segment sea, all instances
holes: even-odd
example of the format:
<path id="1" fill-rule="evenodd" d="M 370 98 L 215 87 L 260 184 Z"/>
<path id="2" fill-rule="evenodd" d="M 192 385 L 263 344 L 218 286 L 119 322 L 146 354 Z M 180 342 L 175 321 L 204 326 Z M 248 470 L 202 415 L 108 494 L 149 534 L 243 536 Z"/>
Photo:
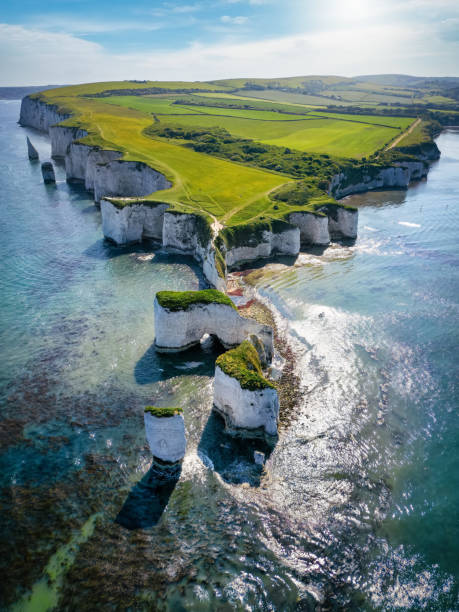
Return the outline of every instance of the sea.
<path id="1" fill-rule="evenodd" d="M 220 418 L 212 412 L 212 385 L 217 348 L 195 349 L 179 355 L 158 355 L 154 349 L 153 301 L 156 290 L 193 290 L 206 286 L 199 267 L 185 257 L 167 256 L 145 244 L 118 248 L 103 240 L 100 212 L 81 185 L 66 184 L 63 165 L 56 164 L 57 185 L 43 185 L 39 163 L 28 161 L 25 137 L 29 135 L 44 162 L 51 154 L 47 135 L 18 126 L 20 100 L 0 101 L 0 323 L 0 609 L 17 612 L 120 610 L 197 611 L 452 611 L 459 610 L 459 129 L 445 129 L 436 141 L 442 153 L 426 179 L 403 191 L 379 191 L 348 197 L 347 202 L 359 208 L 358 241 L 301 253 L 296 262 L 272 262 L 249 276 L 260 299 L 271 306 L 281 331 L 296 353 L 301 401 L 289 419 L 282 419 L 277 443 L 228 437 Z M 168 480 L 155 468 L 145 439 L 143 408 L 151 404 L 183 407 L 187 436 L 187 452 L 181 468 Z M 253 450 L 262 450 L 268 459 L 263 470 L 254 464 Z"/>

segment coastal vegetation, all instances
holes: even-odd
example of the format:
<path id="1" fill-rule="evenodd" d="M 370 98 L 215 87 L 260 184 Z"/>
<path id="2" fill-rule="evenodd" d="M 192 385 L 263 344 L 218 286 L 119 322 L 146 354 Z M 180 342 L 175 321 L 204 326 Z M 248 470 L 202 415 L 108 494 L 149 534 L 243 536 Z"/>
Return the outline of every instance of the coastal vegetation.
<path id="1" fill-rule="evenodd" d="M 144 410 L 145 413 L 148 413 L 155 417 L 160 418 L 167 418 L 175 416 L 183 413 L 183 409 L 180 407 L 166 407 L 150 406 L 146 406 Z"/>
<path id="2" fill-rule="evenodd" d="M 191 306 L 197 304 L 221 304 L 229 306 L 236 309 L 231 299 L 223 293 L 214 289 L 208 289 L 197 291 L 161 291 L 156 293 L 157 300 L 160 306 L 166 309 L 174 312 L 187 310 Z"/>
<path id="3" fill-rule="evenodd" d="M 239 345 L 239 346 L 224 353 L 217 358 L 216 364 L 224 373 L 238 381 L 242 389 L 254 391 L 269 388 L 275 388 L 275 385 L 265 378 L 262 372 L 260 360 L 256 349 L 250 341 L 246 340 Z"/>

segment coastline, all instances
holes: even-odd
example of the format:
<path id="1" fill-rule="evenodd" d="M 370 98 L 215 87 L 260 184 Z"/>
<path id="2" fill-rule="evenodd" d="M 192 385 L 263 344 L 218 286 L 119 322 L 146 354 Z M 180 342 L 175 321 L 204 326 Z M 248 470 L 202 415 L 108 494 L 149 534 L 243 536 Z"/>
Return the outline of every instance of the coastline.
<path id="1" fill-rule="evenodd" d="M 390 408 L 384 412 L 385 426 L 377 426 L 376 418 L 371 419 L 370 426 L 365 429 L 362 426 L 369 410 L 358 406 L 358 400 L 355 402 L 355 411 L 347 418 L 348 405 L 347 395 L 341 396 L 337 387 L 334 394 L 339 398 L 339 408 L 332 401 L 325 384 L 310 395 L 311 386 L 309 378 L 303 381 L 306 387 L 306 410 L 301 409 L 300 418 L 290 429 L 282 432 L 269 468 L 272 474 L 272 481 L 265 478 L 260 489 L 245 488 L 239 484 L 222 486 L 219 475 L 215 475 L 195 458 L 194 449 L 207 419 L 207 408 L 210 406 L 209 383 L 202 377 L 196 383 L 194 373 L 200 374 L 204 371 L 188 369 L 173 370 L 177 377 L 186 374 L 189 379 L 184 384 L 193 385 L 185 400 L 181 388 L 155 384 L 155 398 L 161 397 L 167 403 L 170 398 L 166 393 L 173 393 L 189 411 L 190 422 L 199 424 L 190 429 L 190 435 L 193 440 L 185 466 L 185 471 L 171 498 L 169 506 L 166 508 L 162 524 L 169 526 L 191 547 L 194 544 L 190 535 L 197 532 L 223 550 L 222 560 L 229 558 L 229 563 L 238 562 L 238 557 L 228 550 L 228 538 L 233 533 L 235 521 L 241 516 L 241 528 L 246 524 L 253 537 L 248 534 L 237 551 L 254 550 L 253 557 L 262 563 L 261 570 L 266 573 L 259 578 L 267 581 L 273 570 L 281 574 L 287 562 L 302 588 L 308 590 L 311 584 L 317 585 L 317 596 L 325 605 L 337 605 L 338 600 L 342 607 L 351 605 L 346 597 L 355 593 L 357 599 L 368 580 L 376 588 L 367 594 L 373 604 L 388 608 L 395 604 L 392 578 L 400 577 L 400 584 L 408 597 L 416 597 L 416 577 L 409 574 L 408 565 L 417 576 L 429 571 L 427 587 L 434 595 L 422 594 L 422 601 L 427 607 L 437 603 L 435 593 L 440 593 L 444 586 L 445 592 L 450 593 L 451 584 L 448 575 L 443 579 L 432 563 L 438 559 L 445 559 L 439 545 L 448 543 L 441 538 L 451 521 L 440 525 L 440 531 L 431 528 L 431 519 L 434 519 L 435 527 L 447 500 L 443 501 L 428 494 L 424 497 L 436 502 L 433 516 L 428 511 L 425 519 L 421 519 L 421 529 L 417 529 L 419 540 L 412 542 L 410 534 L 413 523 L 416 525 L 416 510 L 424 508 L 416 504 L 412 488 L 404 488 L 391 473 L 391 468 L 365 460 L 359 462 L 359 452 L 363 446 L 374 440 L 378 432 L 381 438 L 385 435 L 389 444 L 393 437 L 399 446 L 390 446 L 386 455 L 382 446 L 379 455 L 392 458 L 397 456 L 397 449 L 413 450 L 410 442 L 417 436 L 421 444 L 423 424 L 428 426 L 429 438 L 425 441 L 425 446 L 435 446 L 435 440 L 439 440 L 451 462 L 456 447 L 450 445 L 455 438 L 444 439 L 447 411 L 451 409 L 452 403 L 445 404 L 442 396 L 429 383 L 430 394 L 434 393 L 440 401 L 436 413 L 440 426 L 430 430 L 435 425 L 432 422 L 423 423 L 421 417 L 430 405 L 422 404 L 428 394 L 425 391 L 425 376 L 416 377 L 412 370 L 408 372 L 406 361 L 409 359 L 412 366 L 413 353 L 409 351 L 409 336 L 413 342 L 412 349 L 420 357 L 416 347 L 422 337 L 426 342 L 429 339 L 421 332 L 414 337 L 412 324 L 405 317 L 416 303 L 411 299 L 408 309 L 394 302 L 401 301 L 392 299 L 391 304 L 401 316 L 394 315 L 399 320 L 399 333 L 390 337 L 395 341 L 392 356 L 387 362 L 380 361 L 386 342 L 378 344 L 378 337 L 375 335 L 388 320 L 381 316 L 381 309 L 377 308 L 374 321 L 374 334 L 360 336 L 364 349 L 375 349 L 372 355 L 379 358 L 379 363 L 370 358 L 369 362 L 370 370 L 365 369 L 364 375 L 367 379 L 381 369 L 396 373 L 399 368 L 402 373 L 414 375 L 412 392 L 417 395 L 423 393 L 421 401 L 412 406 L 417 420 L 396 421 L 397 415 L 404 417 L 409 413 L 404 401 L 403 404 L 393 403 L 400 379 L 384 378 L 380 382 L 384 385 L 388 379 Z M 446 222 L 445 206 L 449 202 L 450 219 L 454 220 L 457 196 L 444 201 L 440 178 L 445 190 L 447 183 L 444 176 L 440 177 L 439 169 L 448 165 L 449 161 L 432 166 L 432 186 L 429 190 L 426 182 L 416 184 L 407 195 L 401 191 L 384 194 L 376 192 L 367 199 L 370 208 L 361 209 L 361 234 L 357 246 L 349 249 L 335 245 L 324 256 L 329 261 L 343 254 L 341 261 L 330 265 L 321 265 L 321 257 L 307 255 L 301 256 L 303 263 L 313 262 L 314 269 L 311 266 L 300 266 L 299 260 L 294 270 L 280 265 L 273 266 L 273 289 L 268 288 L 269 279 L 257 283 L 257 290 L 266 299 L 274 304 L 275 311 L 288 320 L 295 340 L 298 327 L 292 320 L 300 317 L 305 321 L 304 331 L 308 331 L 307 340 L 319 342 L 321 347 L 329 345 L 331 338 L 335 346 L 347 348 L 348 327 L 352 325 L 350 312 L 346 318 L 338 313 L 336 309 L 344 310 L 357 308 L 367 315 L 365 307 L 361 309 L 358 299 L 354 305 L 346 298 L 346 294 L 359 296 L 360 285 L 353 283 L 349 273 L 351 266 L 356 268 L 354 278 L 366 272 L 369 277 L 368 295 L 372 304 L 384 297 L 384 289 L 401 288 L 395 273 L 412 266 L 417 261 L 419 271 L 423 262 L 431 267 L 430 288 L 425 292 L 424 298 L 417 297 L 419 309 L 412 310 L 424 317 L 436 294 L 440 299 L 436 302 L 433 322 L 444 322 L 447 317 L 454 314 L 445 298 L 451 298 L 451 290 L 441 291 L 440 278 L 435 278 L 433 272 L 441 268 L 441 260 L 426 259 L 429 254 L 425 249 L 432 249 L 434 239 L 440 251 L 444 252 L 447 236 L 438 224 L 443 213 L 443 222 Z M 98 388 L 98 396 L 93 402 L 95 408 L 88 418 L 83 407 L 88 405 L 88 398 L 83 399 L 81 406 L 71 401 L 75 407 L 73 417 L 77 423 L 82 423 L 84 432 L 97 431 L 97 439 L 102 441 L 97 449 L 94 441 L 88 440 L 88 446 L 63 447 L 69 449 L 72 459 L 80 458 L 85 466 L 83 451 L 90 453 L 92 471 L 80 478 L 80 486 L 85 487 L 88 482 L 106 481 L 103 489 L 101 485 L 95 494 L 84 487 L 85 495 L 78 500 L 72 498 L 73 482 L 72 475 L 65 472 L 65 466 L 58 464 L 55 476 L 62 478 L 60 486 L 66 486 L 68 480 L 72 484 L 67 496 L 76 506 L 81 505 L 80 514 L 75 514 L 73 524 L 84 524 L 88 500 L 105 512 L 97 527 L 95 537 L 84 547 L 65 583 L 63 601 L 70 606 L 72 602 L 107 601 L 104 594 L 109 593 L 113 586 L 126 580 L 132 598 L 135 579 L 128 576 L 127 564 L 138 561 L 140 537 L 149 551 L 158 544 L 158 529 L 155 530 L 152 538 L 139 532 L 133 546 L 131 533 L 129 542 L 127 537 L 123 538 L 123 530 L 116 526 L 113 529 L 109 527 L 134 481 L 137 481 L 149 464 L 150 455 L 142 448 L 143 460 L 134 464 L 132 448 L 138 443 L 141 446 L 144 441 L 139 437 L 132 436 L 122 446 L 122 429 L 121 436 L 116 434 L 117 416 L 135 421 L 133 432 L 138 431 L 138 424 L 145 401 L 143 398 L 150 388 L 138 384 L 137 389 L 132 389 L 137 398 L 140 396 L 139 405 L 131 404 L 124 399 L 116 404 L 117 410 L 111 410 L 121 393 L 118 392 L 115 397 L 105 398 L 103 388 Z M 116 293 L 110 299 L 111 304 L 123 290 L 130 277 L 133 277 L 133 272 L 142 270 L 142 285 L 136 289 L 128 285 L 132 298 L 124 303 L 116 303 L 117 310 L 123 314 L 118 319 L 114 319 L 108 304 L 97 310 L 96 300 L 91 301 L 91 308 L 85 308 L 97 316 L 99 328 L 107 329 L 111 348 L 105 352 L 117 360 L 131 341 L 152 336 L 151 311 L 147 303 L 134 303 L 138 297 L 143 296 L 143 287 L 169 288 L 169 284 L 177 289 L 198 288 L 196 284 L 187 286 L 177 283 L 174 276 L 174 266 L 166 262 L 165 278 L 152 285 L 151 277 L 155 275 L 159 266 L 137 265 L 133 269 L 129 263 L 135 261 L 131 249 L 115 249 L 101 240 L 99 214 L 81 188 L 65 184 L 65 176 L 60 168 L 60 200 L 58 209 L 61 216 L 65 209 L 65 194 L 80 194 L 85 199 L 81 205 L 74 202 L 68 208 L 73 213 L 72 220 L 78 217 L 83 223 L 75 226 L 79 232 L 85 229 L 85 222 L 89 231 L 96 229 L 84 243 L 84 248 L 97 244 L 99 255 L 102 256 L 110 276 L 106 288 L 109 297 L 112 284 Z M 405 492 L 413 496 L 410 500 L 416 509 L 409 516 L 402 512 L 403 505 L 395 521 L 388 512 L 389 530 L 395 540 L 392 539 L 386 544 L 387 530 L 386 521 L 378 528 L 385 550 L 374 550 L 374 540 L 367 542 L 370 547 L 368 556 L 364 536 L 368 528 L 374 525 L 372 512 L 370 515 L 371 526 L 365 523 L 365 516 L 358 515 L 365 502 L 370 505 L 370 513 L 374 505 L 379 509 L 377 491 L 386 483 L 393 488 L 395 486 L 395 504 L 405 500 L 400 495 Z M 403 234 L 407 242 L 419 240 L 421 230 L 397 225 L 398 220 L 410 220 L 422 224 L 427 240 L 418 245 L 418 258 L 413 247 L 404 257 L 393 255 L 395 263 L 399 262 L 400 266 L 388 272 L 387 282 L 378 282 L 378 274 L 368 273 L 368 248 L 378 249 L 380 266 L 388 270 L 390 265 L 390 254 L 400 251 L 403 243 L 398 238 L 392 242 L 385 242 L 381 239 L 381 228 L 384 228 L 383 238 Z M 23 163 L 15 162 L 18 166 L 24 166 L 24 175 L 19 175 L 26 186 L 30 182 L 29 192 L 23 192 L 24 203 L 18 210 L 36 211 L 36 214 L 46 214 L 49 217 L 49 227 L 56 234 L 60 224 L 52 223 L 57 207 L 48 207 L 45 199 L 55 192 L 46 188 L 36 179 L 34 184 L 34 169 L 24 160 Z M 164 589 L 161 590 L 161 597 L 177 597 L 177 580 L 182 576 L 176 574 L 169 579 L 157 569 L 149 566 L 145 570 L 145 590 L 164 578 Z M 427 488 L 429 481 L 444 474 L 458 473 L 450 461 L 445 469 L 444 460 L 420 475 Z M 82 250 L 80 243 L 66 247 L 68 257 L 77 258 L 78 267 L 88 273 L 97 265 L 103 270 L 100 262 L 86 258 L 80 263 L 78 258 Z M 450 351 L 454 336 L 450 327 L 442 331 L 441 325 L 438 325 L 436 337 L 442 341 L 443 347 L 437 344 L 438 354 Z M 27 548 L 38 573 L 43 564 L 41 558 L 36 558 L 36 538 L 39 536 L 29 530 Z M 94 584 L 89 592 L 82 593 L 78 589 L 82 569 L 91 568 Z M 219 587 L 225 583 L 225 575 L 209 567 L 206 587 L 212 593 L 215 584 Z M 59 508 L 62 498 L 51 497 L 48 482 L 46 487 L 38 488 L 34 499 L 41 503 L 50 496 L 52 500 L 51 509 Z M 26 406 L 19 404 L 17 418 L 21 418 L 21 409 L 26 416 L 24 418 L 33 423 L 36 415 L 43 419 L 46 416 L 46 411 L 40 416 L 38 411 L 44 408 L 39 401 L 31 414 Z M 340 513 L 346 512 L 356 519 L 356 529 L 351 532 L 339 529 Z M 433 542 L 433 553 L 423 560 L 422 533 L 426 541 L 432 530 L 439 543 Z M 91 563 L 91 559 L 102 559 L 107 555 L 121 562 L 106 568 L 106 572 L 99 573 L 98 562 Z M 101 380 L 107 380 L 101 360 L 102 354 L 88 363 Z M 414 274 L 405 274 L 405 292 L 410 300 L 409 294 L 419 296 L 419 281 L 416 287 L 409 277 Z M 19 162 L 24 157 L 24 130 L 17 129 L 18 137 L 15 145 Z M 194 273 L 201 279 L 199 268 L 192 263 L 194 272 L 189 274 L 186 264 L 177 273 L 195 283 Z M 122 325 L 124 316 L 126 325 L 132 334 L 110 332 L 115 326 L 109 323 L 109 318 Z M 367 386 L 363 387 L 355 395 L 368 396 L 371 406 L 376 405 L 378 400 Z M 180 555 L 180 566 L 190 573 L 193 567 L 188 547 L 186 557 Z M 29 455 L 24 468 L 19 468 L 19 477 L 33 469 L 34 456 Z M 115 461 L 119 455 L 127 457 L 128 465 L 118 477 L 119 465 Z M 404 457 L 404 476 L 410 476 L 412 456 Z M 347 505 L 337 495 L 349 489 L 354 494 Z M 433 224 L 428 225 L 426 216 L 430 201 L 438 209 L 431 214 Z M 377 574 L 378 567 L 383 573 L 387 569 L 387 551 L 392 561 L 393 574 Z M 58 524 L 48 540 L 47 531 L 42 535 L 47 541 L 55 542 L 57 534 L 61 538 Z M 276 508 L 284 513 L 271 511 L 269 502 L 276 496 L 281 501 Z M 299 364 L 302 376 L 309 376 L 309 361 Z M 260 524 L 266 525 L 269 536 L 260 543 Z M 220 504 L 222 495 L 230 494 L 239 502 L 236 505 L 232 499 L 226 504 Z M 387 202 L 386 210 L 378 211 L 371 206 L 373 202 Z M 421 203 L 415 196 L 425 191 L 430 197 L 423 197 L 424 213 L 420 213 Z M 264 542 L 275 555 L 269 554 L 269 564 L 264 562 Z M 41 156 L 48 155 L 44 137 L 40 137 Z M 38 237 L 33 230 L 33 225 L 25 227 L 34 243 Z M 235 459 L 232 448 L 226 450 L 218 446 L 218 451 L 231 454 L 228 464 Z M 59 369 L 54 362 L 46 362 L 47 369 L 58 373 Z M 104 415 L 108 415 L 106 432 L 96 425 L 102 422 Z M 126 379 L 132 378 L 131 363 L 125 363 Z M 161 548 L 172 560 L 175 559 L 176 550 Z M 411 555 L 402 548 L 408 539 L 408 544 L 415 546 Z M 318 559 L 327 558 L 327 567 L 312 564 Z M 16 580 L 24 588 L 35 581 L 26 579 Z M 50 240 L 56 257 L 60 259 L 64 255 Z M 218 499 L 218 513 L 213 513 L 212 503 L 206 501 Z M 149 245 L 138 245 L 140 260 Z M 81 288 L 92 284 L 96 288 L 96 284 L 90 275 Z M 137 310 L 141 325 L 131 326 Z M 105 449 L 105 437 L 113 440 L 113 447 Z M 352 584 L 346 582 L 346 576 L 353 575 L 358 582 Z M 251 577 L 255 569 L 246 563 L 244 568 Z M 402 353 L 399 349 L 402 337 L 408 344 Z M 28 435 L 28 444 L 34 443 L 34 429 Z M 194 563 L 199 563 L 202 556 L 201 550 L 193 558 Z M 363 225 L 379 229 L 379 233 L 370 233 Z M 275 596 L 276 590 L 270 590 L 270 584 L 266 585 L 268 596 Z M 293 280 L 300 285 L 295 293 L 290 287 Z M 299 299 L 313 306 L 300 309 Z M 454 367 L 444 368 L 446 377 L 454 372 Z M 302 561 L 305 549 L 311 555 L 309 561 Z M 26 508 L 31 508 L 30 503 L 21 496 L 18 501 L 26 504 Z M 17 197 L 21 197 L 21 184 L 16 182 Z M 231 517 L 231 527 L 226 531 L 224 522 Z M 431 482 L 430 494 L 435 496 L 435 481 Z M 352 556 L 355 549 L 360 549 L 361 555 L 358 558 Z M 185 585 L 195 586 L 192 579 L 186 579 Z M 255 504 L 257 518 L 249 513 Z M 139 356 L 147 350 L 147 343 L 140 349 Z M 213 455 L 206 451 L 209 457 L 212 457 L 217 469 L 222 468 L 216 463 Z M 115 494 L 120 482 L 124 485 L 120 493 Z M 447 268 L 441 276 L 451 279 Z M 335 329 L 333 339 L 325 330 Z M 199 362 L 199 355 L 191 354 L 190 358 Z M 75 369 L 79 368 L 79 362 L 75 357 L 73 364 Z M 196 405 L 199 398 L 200 404 L 205 401 L 206 409 Z M 325 318 L 318 319 L 318 313 L 325 311 Z M 455 220 L 448 235 L 458 226 Z M 419 461 L 422 470 L 430 465 Z M 379 293 L 372 295 L 371 291 L 379 286 Z M 403 206 L 397 206 L 406 198 L 409 202 Z M 355 567 L 363 569 L 357 574 L 352 572 Z M 35 189 L 38 198 L 33 202 L 32 197 Z M 66 343 L 72 339 L 64 335 L 62 339 Z M 118 595 L 121 602 L 127 601 L 122 594 Z M 334 356 L 348 358 L 344 352 Z M 338 283 L 337 287 L 331 280 L 333 275 Z M 65 525 L 68 524 L 68 510 L 65 517 Z M 409 402 L 408 388 L 404 397 Z M 13 530 L 12 541 L 18 540 Z M 51 437 L 52 444 L 61 443 Z M 209 487 L 212 487 L 210 497 L 207 497 Z M 42 426 L 41 432 L 50 435 Z M 360 566 L 351 565 L 354 559 Z M 365 196 L 360 196 L 359 201 L 364 202 Z M 17 286 L 17 292 L 21 294 L 21 286 Z M 427 342 L 422 345 L 429 352 Z M 218 443 L 227 441 L 218 437 Z M 248 498 L 254 503 L 246 505 Z M 356 254 L 351 257 L 346 254 L 351 252 Z M 447 600 L 452 605 L 452 595 Z M 86 374 L 90 368 L 86 367 L 83 374 Z M 327 367 L 327 361 L 319 365 Z M 315 423 L 308 415 L 314 415 Z M 202 509 L 202 517 L 196 517 Z M 213 437 L 214 429 L 208 430 Z M 318 353 L 313 349 L 312 352 L 315 357 Z M 449 156 L 445 147 L 444 156 Z M 426 373 L 432 376 L 431 368 Z M 338 599 L 336 594 L 341 594 L 342 599 Z M 331 370 L 332 379 L 336 374 Z M 12 582 L 15 574 L 8 579 Z M 45 524 L 51 521 L 46 517 Z M 457 191 L 450 189 L 452 195 Z M 378 257 L 371 255 L 373 261 Z M 108 458 L 114 457 L 110 464 Z M 359 331 L 368 330 L 368 326 Z M 80 382 L 86 384 L 86 378 Z M 449 506 L 450 512 L 455 506 Z M 107 533 L 114 538 L 107 538 Z M 448 424 L 453 425 L 451 418 Z M 41 533 L 44 533 L 40 522 Z M 353 601 L 356 604 L 362 599 Z M 449 502 L 453 501 L 453 493 Z M 380 590 L 385 585 L 387 589 Z"/>
<path id="2" fill-rule="evenodd" d="M 434 142 L 428 152 L 419 152 L 418 161 L 413 161 L 412 156 L 384 165 L 370 163 L 338 173 L 331 178 L 328 194 L 337 199 L 314 210 L 295 210 L 281 219 L 221 229 L 205 211 L 180 211 L 163 202 L 143 199 L 158 190 L 170 188 L 171 184 L 163 175 L 144 163 L 123 160 L 121 152 L 80 143 L 89 133 L 77 125 L 67 125 L 71 115 L 60 112 L 56 105 L 49 104 L 37 97 L 26 96 L 21 102 L 19 124 L 48 132 L 51 143 L 51 157 L 65 159 L 67 181 L 84 182 L 85 189 L 94 195 L 95 204 L 101 207 L 103 235 L 119 245 L 137 242 L 147 239 L 157 241 L 165 251 L 190 255 L 202 266 L 204 275 L 211 286 L 225 292 L 227 272 L 254 261 L 285 255 L 296 257 L 304 246 L 326 246 L 335 240 L 354 240 L 357 236 L 358 212 L 342 201 L 346 196 L 371 190 L 389 188 L 407 188 L 412 182 L 427 177 L 429 160 L 438 159 L 439 152 Z"/>
<path id="3" fill-rule="evenodd" d="M 126 188 L 148 195 L 159 179 L 160 188 L 168 187 L 163 177 L 143 163 L 121 161 L 119 152 L 100 150 L 77 142 L 88 133 L 75 126 L 61 127 L 57 124 L 68 119 L 71 115 L 60 115 L 57 108 L 26 96 L 21 103 L 20 125 L 32 127 L 48 133 L 51 143 L 51 156 L 65 159 L 67 179 L 83 183 L 87 191 L 94 194 L 95 203 L 101 206 L 104 237 L 113 235 L 113 230 L 106 231 L 108 217 L 116 225 L 115 217 L 139 208 L 137 214 L 153 214 L 146 223 L 151 234 L 144 232 L 145 222 L 132 240 L 121 240 L 122 244 L 142 241 L 146 238 L 160 243 L 162 251 L 192 256 L 201 266 L 208 284 L 229 295 L 241 290 L 246 303 L 238 307 L 241 315 L 272 326 L 276 351 L 283 361 L 278 383 L 280 408 L 279 423 L 283 427 L 290 423 L 300 398 L 300 377 L 296 371 L 296 355 L 285 329 L 280 332 L 272 306 L 264 301 L 244 280 L 253 270 L 237 271 L 240 266 L 267 259 L 275 261 L 278 255 L 298 256 L 301 251 L 300 231 L 297 226 L 292 244 L 292 226 L 280 230 L 281 240 L 276 238 L 274 228 L 268 240 L 270 244 L 268 251 L 257 248 L 248 257 L 247 252 L 254 249 L 241 243 L 235 251 L 236 255 L 219 266 L 218 257 L 226 250 L 215 229 L 216 219 L 212 220 L 210 236 L 199 224 L 199 214 L 168 211 L 166 204 L 150 202 L 145 212 L 144 202 L 134 199 L 132 194 L 126 193 Z M 373 176 L 369 171 L 357 184 L 339 187 L 349 179 L 342 172 L 331 179 L 329 193 L 339 197 L 337 208 L 333 208 L 328 219 L 331 234 L 335 240 L 346 238 L 353 240 L 357 234 L 357 215 L 349 221 L 346 200 L 350 195 L 389 188 L 399 189 L 427 176 L 429 165 L 425 159 L 418 162 L 409 161 L 403 169 L 398 161 Z M 116 198 L 123 196 L 129 205 L 116 210 L 116 200 L 103 196 L 104 189 L 97 185 L 97 173 L 104 172 L 104 184 L 111 183 L 110 190 Z M 139 171 L 143 172 L 153 173 L 152 180 L 137 182 Z M 314 247 L 326 247 L 330 242 L 330 238 L 308 245 Z M 112 175 L 121 171 L 125 180 L 112 180 Z M 31 106 L 34 112 L 23 112 L 24 101 L 27 107 Z M 117 193 L 117 185 L 123 185 L 123 194 Z M 135 182 L 128 180 L 133 171 L 135 176 Z M 289 235 L 284 245 L 282 239 L 284 233 Z M 161 232 L 156 228 L 161 218 Z M 262 235 L 265 240 L 266 230 Z"/>

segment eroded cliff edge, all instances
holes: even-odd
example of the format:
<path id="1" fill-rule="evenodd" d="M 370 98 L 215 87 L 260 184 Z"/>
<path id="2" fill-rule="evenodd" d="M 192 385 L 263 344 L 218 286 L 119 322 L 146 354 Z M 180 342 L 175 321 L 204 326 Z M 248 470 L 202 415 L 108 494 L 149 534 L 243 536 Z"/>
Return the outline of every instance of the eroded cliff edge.
<path id="1" fill-rule="evenodd" d="M 204 212 L 183 212 L 175 210 L 169 203 L 142 198 L 171 187 L 171 183 L 164 175 L 143 162 L 124 160 L 122 152 L 89 145 L 84 142 L 89 133 L 77 125 L 69 125 L 70 115 L 34 96 L 26 96 L 22 102 L 19 123 L 48 132 L 50 136 L 52 157 L 64 158 L 67 180 L 83 182 L 87 190 L 93 193 L 95 202 L 100 203 L 104 236 L 117 244 L 125 244 L 150 239 L 168 251 L 189 254 L 202 265 L 205 277 L 212 286 L 224 290 L 227 270 L 234 269 L 245 263 L 279 254 L 295 257 L 303 246 L 327 246 L 331 240 L 355 239 L 357 235 L 358 211 L 333 199 L 372 189 L 405 188 L 413 181 L 423 179 L 427 174 L 430 161 L 439 157 L 435 143 L 419 152 L 411 151 L 394 162 L 359 164 L 357 168 L 349 164 L 331 179 L 328 189 L 330 201 L 313 206 L 295 207 L 278 219 L 259 220 L 242 225 L 223 228 L 218 234 L 213 228 L 213 219 Z"/>

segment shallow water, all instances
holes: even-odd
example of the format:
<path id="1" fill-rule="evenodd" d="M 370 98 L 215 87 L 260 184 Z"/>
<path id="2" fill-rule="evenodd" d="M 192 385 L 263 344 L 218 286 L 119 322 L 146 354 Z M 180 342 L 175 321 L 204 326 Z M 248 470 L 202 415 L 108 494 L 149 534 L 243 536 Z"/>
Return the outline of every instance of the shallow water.
<path id="1" fill-rule="evenodd" d="M 65 184 L 63 168 L 57 168 L 57 186 L 44 186 L 39 166 L 26 158 L 25 134 L 30 134 L 43 162 L 50 155 L 47 137 L 16 126 L 20 103 L 3 101 L 0 105 L 2 210 L 1 274 L 0 483 L 2 584 L 0 607 L 16 610 L 112 610 L 297 610 L 348 609 L 452 610 L 458 608 L 459 555 L 458 551 L 459 466 L 457 373 L 459 261 L 457 250 L 459 185 L 459 133 L 446 132 L 438 139 L 443 159 L 432 168 L 429 179 L 406 192 L 380 192 L 351 198 L 360 206 L 360 237 L 354 246 L 333 246 L 321 254 L 302 254 L 296 267 L 269 266 L 258 275 L 257 289 L 277 307 L 282 325 L 288 321 L 299 356 L 304 402 L 292 423 L 283 429 L 262 477 L 253 463 L 253 449 L 269 451 L 259 440 L 246 444 L 225 436 L 220 419 L 211 413 L 212 377 L 216 353 L 193 350 L 183 356 L 159 356 L 154 352 L 153 296 L 160 289 L 196 289 L 204 283 L 198 268 L 185 259 L 168 257 L 141 247 L 118 249 L 102 241 L 100 214 L 82 188 Z M 167 484 L 151 468 L 143 430 L 143 405 L 153 402 L 184 407 L 189 448 L 180 473 Z"/>

